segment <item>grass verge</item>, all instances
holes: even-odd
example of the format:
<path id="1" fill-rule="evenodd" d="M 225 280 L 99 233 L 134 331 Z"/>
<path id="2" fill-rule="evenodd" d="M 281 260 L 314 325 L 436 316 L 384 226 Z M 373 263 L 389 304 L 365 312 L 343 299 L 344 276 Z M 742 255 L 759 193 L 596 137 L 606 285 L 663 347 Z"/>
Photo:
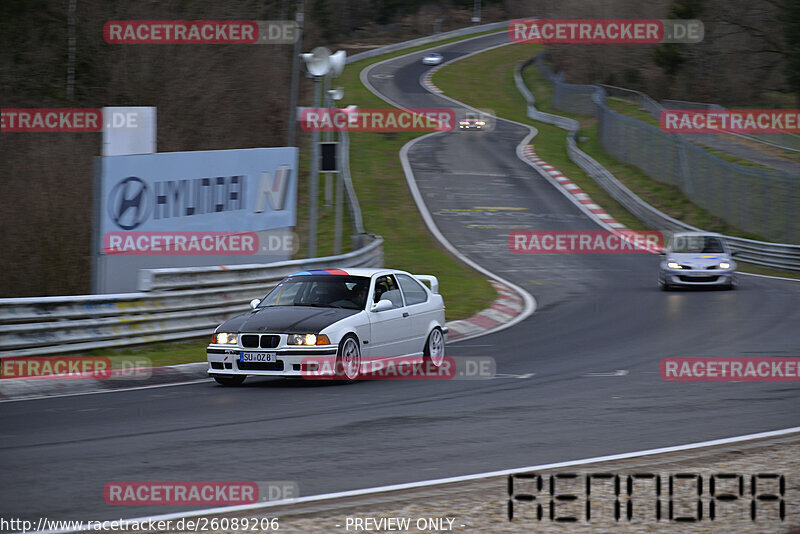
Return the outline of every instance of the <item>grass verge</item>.
<path id="1" fill-rule="evenodd" d="M 351 137 L 350 165 L 355 190 L 360 203 L 366 230 L 384 237 L 384 265 L 419 274 L 434 274 L 440 279 L 440 290 L 446 303 L 448 320 L 463 319 L 488 306 L 496 298 L 496 293 L 485 277 L 469 268 L 445 251 L 427 230 L 408 188 L 399 157 L 401 146 L 422 134 L 414 133 L 353 133 Z M 360 81 L 360 72 L 369 65 L 389 58 L 432 47 L 425 45 L 348 65 L 336 84 L 344 87 L 345 103 L 357 105 L 362 108 L 383 108 L 389 105 L 371 93 Z M 440 45 L 463 39 L 452 39 L 436 44 Z"/>
<path id="2" fill-rule="evenodd" d="M 570 160 L 566 150 L 565 131 L 550 125 L 535 122 L 527 117 L 525 101 L 516 89 L 513 78 L 513 70 L 520 63 L 530 58 L 540 49 L 540 45 L 516 44 L 488 51 L 457 62 L 436 72 L 433 82 L 449 96 L 476 107 L 488 107 L 496 111 L 497 116 L 536 126 L 540 132 L 532 141 L 538 155 L 557 168 L 579 186 L 616 219 L 632 229 L 645 229 L 644 225 L 617 202 Z M 644 200 L 670 216 L 706 230 L 752 239 L 764 240 L 759 236 L 745 232 L 693 204 L 678 188 L 654 180 L 634 166 L 623 163 L 604 151 L 600 145 L 595 118 L 567 113 L 555 109 L 551 106 L 552 86 L 533 66 L 523 70 L 523 79 L 534 95 L 539 110 L 572 118 L 579 121 L 581 128 L 579 137 L 585 140 L 578 143 L 581 149 L 594 158 L 630 189 Z M 800 279 L 800 273 L 766 268 L 739 262 L 739 271 Z"/>

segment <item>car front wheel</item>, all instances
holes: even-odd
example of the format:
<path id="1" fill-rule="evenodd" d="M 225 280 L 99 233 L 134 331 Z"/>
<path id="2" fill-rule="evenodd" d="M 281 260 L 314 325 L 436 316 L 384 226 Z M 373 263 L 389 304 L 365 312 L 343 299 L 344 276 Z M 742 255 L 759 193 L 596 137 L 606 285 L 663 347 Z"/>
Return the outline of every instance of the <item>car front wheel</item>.
<path id="1" fill-rule="evenodd" d="M 670 291 L 671 287 L 668 283 L 665 276 L 663 280 L 662 280 L 660 276 L 659 276 L 658 280 L 659 286 L 662 291 Z"/>
<path id="2" fill-rule="evenodd" d="M 347 382 L 351 382 L 357 380 L 360 374 L 361 368 L 361 357 L 359 344 L 357 338 L 351 334 L 344 337 L 339 346 L 336 363 L 336 375 L 338 379 Z"/>

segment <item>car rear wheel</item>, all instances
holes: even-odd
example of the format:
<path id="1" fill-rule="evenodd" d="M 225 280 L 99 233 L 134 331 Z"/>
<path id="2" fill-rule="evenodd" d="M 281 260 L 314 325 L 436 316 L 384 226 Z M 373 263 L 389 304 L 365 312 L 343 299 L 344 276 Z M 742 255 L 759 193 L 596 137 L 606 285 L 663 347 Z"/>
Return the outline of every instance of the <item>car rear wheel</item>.
<path id="1" fill-rule="evenodd" d="M 222 376 L 218 375 L 213 377 L 216 382 L 224 386 L 232 387 L 241 385 L 246 379 L 246 375 L 228 375 Z"/>
<path id="2" fill-rule="evenodd" d="M 361 357 L 359 344 L 357 339 L 353 334 L 348 334 L 340 343 L 336 363 L 336 375 L 339 380 L 346 382 L 351 382 L 357 380 L 360 374 L 361 368 Z"/>
<path id="3" fill-rule="evenodd" d="M 444 360 L 445 354 L 445 346 L 444 337 L 441 329 L 437 327 L 430 332 L 423 353 L 425 362 L 431 364 L 437 368 L 441 366 Z"/>

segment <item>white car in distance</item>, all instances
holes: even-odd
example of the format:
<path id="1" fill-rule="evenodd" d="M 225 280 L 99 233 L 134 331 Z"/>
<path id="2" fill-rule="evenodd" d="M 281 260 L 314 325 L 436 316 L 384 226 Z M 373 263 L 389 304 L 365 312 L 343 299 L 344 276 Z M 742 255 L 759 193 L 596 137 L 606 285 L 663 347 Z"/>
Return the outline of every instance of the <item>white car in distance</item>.
<path id="1" fill-rule="evenodd" d="M 423 56 L 422 63 L 425 65 L 437 65 L 441 64 L 443 60 L 443 55 L 436 53 L 430 53 Z"/>

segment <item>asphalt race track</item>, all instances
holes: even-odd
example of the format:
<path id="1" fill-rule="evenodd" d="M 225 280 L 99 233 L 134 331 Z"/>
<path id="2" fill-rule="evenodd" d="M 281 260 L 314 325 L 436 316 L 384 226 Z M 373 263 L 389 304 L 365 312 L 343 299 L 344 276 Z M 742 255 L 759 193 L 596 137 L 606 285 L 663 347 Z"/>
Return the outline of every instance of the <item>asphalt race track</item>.
<path id="1" fill-rule="evenodd" d="M 413 146 L 408 154 L 420 189 L 438 227 L 466 256 L 531 292 L 539 304 L 535 314 L 514 328 L 447 347 L 451 356 L 494 356 L 499 377 L 482 381 L 367 381 L 345 386 L 252 378 L 241 388 L 222 388 L 213 382 L 91 395 L 0 403 L 0 449 L 3 483 L 0 487 L 0 516 L 28 519 L 109 519 L 150 515 L 178 510 L 168 506 L 135 507 L 105 505 L 102 488 L 109 481 L 142 480 L 296 480 L 302 496 L 627 452 L 800 426 L 800 386 L 790 382 L 666 382 L 659 377 L 659 360 L 672 356 L 797 356 L 800 352 L 800 282 L 741 276 L 738 290 L 659 292 L 656 283 L 657 256 L 646 254 L 606 255 L 513 255 L 507 248 L 511 229 L 600 229 L 565 197 L 514 154 L 527 129 L 499 120 L 495 132 L 457 132 L 429 136 Z M 387 97 L 407 107 L 439 107 L 453 105 L 419 87 L 424 51 L 382 63 L 369 73 L 371 83 Z M 502 34 L 441 47 L 446 60 L 504 41 Z"/>

